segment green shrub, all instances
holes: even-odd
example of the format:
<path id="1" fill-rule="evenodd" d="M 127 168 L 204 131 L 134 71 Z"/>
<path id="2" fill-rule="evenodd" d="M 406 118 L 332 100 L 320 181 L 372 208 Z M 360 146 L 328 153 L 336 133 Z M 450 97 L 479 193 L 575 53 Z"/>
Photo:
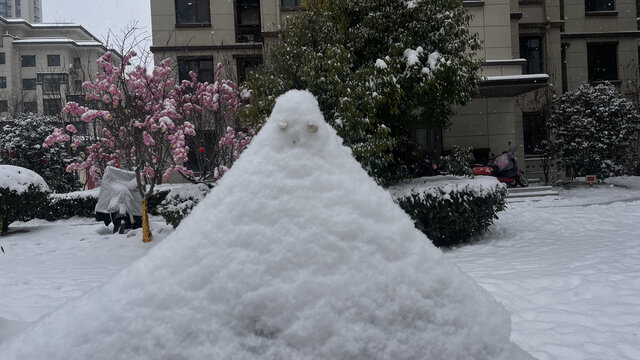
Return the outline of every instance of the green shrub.
<path id="1" fill-rule="evenodd" d="M 207 185 L 201 183 L 199 184 L 187 184 L 183 186 L 172 189 L 158 208 L 159 214 L 165 219 L 166 223 L 172 225 L 174 228 L 178 226 L 182 220 L 186 217 L 197 204 L 200 201 L 209 193 L 210 189 Z"/>
<path id="2" fill-rule="evenodd" d="M 8 229 L 9 225 L 13 222 L 18 221 L 27 221 L 36 217 L 38 210 L 42 205 L 47 203 L 47 198 L 48 192 L 35 185 L 29 185 L 26 191 L 19 192 L 5 187 L 0 187 L 0 232 L 5 233 Z"/>
<path id="3" fill-rule="evenodd" d="M 471 175 L 471 166 L 470 164 L 473 158 L 473 147 L 464 148 L 466 147 L 459 147 L 454 145 L 451 154 L 441 157 L 439 168 L 443 173 L 460 176 L 467 176 Z"/>
<path id="4" fill-rule="evenodd" d="M 48 200 L 41 205 L 36 217 L 50 221 L 75 217 L 84 217 L 93 218 L 95 214 L 95 209 L 99 193 L 99 189 L 82 191 L 60 194 L 50 194 Z M 148 210 L 151 215 L 159 215 L 157 208 L 169 192 L 169 190 L 156 190 L 152 196 L 148 199 Z"/>
<path id="5" fill-rule="evenodd" d="M 447 247 L 467 242 L 474 236 L 486 231 L 497 217 L 497 213 L 505 209 L 506 187 L 496 181 L 494 185 L 488 187 L 483 185 L 482 192 L 470 185 L 457 187 L 451 186 L 427 189 L 398 196 L 394 195 L 396 203 L 414 220 L 417 228 L 427 235 L 434 244 L 439 247 Z"/>

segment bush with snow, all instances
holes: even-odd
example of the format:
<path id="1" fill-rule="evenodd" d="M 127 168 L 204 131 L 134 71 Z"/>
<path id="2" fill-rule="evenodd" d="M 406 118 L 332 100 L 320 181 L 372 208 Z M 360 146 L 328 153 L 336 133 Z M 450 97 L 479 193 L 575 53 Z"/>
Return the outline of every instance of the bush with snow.
<path id="1" fill-rule="evenodd" d="M 546 144 L 550 153 L 554 156 L 564 160 L 567 168 L 572 172 L 572 176 L 596 175 L 600 178 L 606 178 L 612 174 L 624 171 L 625 166 L 633 166 L 633 155 L 631 146 L 636 139 L 640 130 L 640 118 L 632 102 L 623 97 L 614 85 L 606 83 L 595 86 L 583 84 L 575 92 L 568 92 L 554 100 L 554 108 L 548 121 L 547 126 L 554 140 Z"/>
<path id="2" fill-rule="evenodd" d="M 78 189 L 80 185 L 75 175 L 66 171 L 67 166 L 76 159 L 68 153 L 64 145 L 59 144 L 50 146 L 43 146 L 44 141 L 55 129 L 61 125 L 60 120 L 54 117 L 40 117 L 32 115 L 22 115 L 2 128 L 0 139 L 0 163 L 23 167 L 36 172 L 43 178 L 53 191 L 60 192 L 68 192 Z"/>
<path id="3" fill-rule="evenodd" d="M 437 250 L 393 202 L 389 194 L 373 182 L 323 118 L 315 99 L 308 92 L 294 91 L 280 97 L 269 120 L 229 172 L 172 234 L 103 286 L 63 306 L 16 337 L 0 345 L 0 359 L 131 360 L 141 359 L 402 360 L 443 360 L 456 359 L 529 360 L 533 358 L 510 341 L 510 317 L 503 307 Z"/>
<path id="4" fill-rule="evenodd" d="M 439 163 L 440 164 L 439 168 L 443 173 L 460 176 L 471 176 L 471 162 L 473 158 L 473 147 L 459 147 L 454 145 L 450 154 L 441 157 Z"/>
<path id="5" fill-rule="evenodd" d="M 0 165 L 0 232 L 3 233 L 8 231 L 9 224 L 17 220 L 26 221 L 35 217 L 39 208 L 47 202 L 47 195 L 50 191 L 49 187 L 41 176 L 34 172 L 25 168 L 9 165 Z"/>
<path id="6" fill-rule="evenodd" d="M 498 218 L 497 213 L 505 209 L 506 186 L 493 177 L 479 176 L 472 179 L 467 177 L 441 176 L 435 176 L 416 179 L 390 188 L 395 201 L 413 220 L 418 228 L 438 247 L 446 247 L 467 242 L 477 235 L 487 230 L 494 220 Z"/>
<path id="7" fill-rule="evenodd" d="M 192 209 L 209 193 L 210 189 L 206 184 L 199 183 L 201 184 L 186 184 L 172 189 L 166 196 L 158 208 L 159 215 L 163 217 L 167 224 L 171 225 L 175 228 L 179 225 L 183 218 L 190 214 Z"/>

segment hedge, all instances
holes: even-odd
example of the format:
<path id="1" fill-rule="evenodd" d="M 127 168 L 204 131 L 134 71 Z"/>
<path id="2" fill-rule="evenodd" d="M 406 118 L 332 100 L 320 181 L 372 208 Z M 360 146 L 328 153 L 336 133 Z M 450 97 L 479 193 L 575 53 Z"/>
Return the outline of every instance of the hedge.
<path id="1" fill-rule="evenodd" d="M 486 177 L 471 178 L 450 176 L 440 176 L 436 177 L 415 179 L 411 182 L 390 189 L 395 201 L 413 220 L 417 228 L 423 232 L 437 247 L 447 247 L 464 243 L 469 241 L 475 236 L 487 230 L 498 217 L 497 213 L 505 209 L 506 187 L 494 178 Z"/>
<path id="2" fill-rule="evenodd" d="M 95 213 L 95 208 L 99 193 L 99 189 L 80 191 L 63 194 L 49 194 L 48 201 L 38 204 L 38 209 L 36 217 L 50 221 L 75 217 L 88 217 L 93 218 Z M 155 191 L 148 201 L 148 210 L 151 215 L 159 215 L 158 210 L 159 205 L 170 191 L 169 189 L 162 188 Z"/>

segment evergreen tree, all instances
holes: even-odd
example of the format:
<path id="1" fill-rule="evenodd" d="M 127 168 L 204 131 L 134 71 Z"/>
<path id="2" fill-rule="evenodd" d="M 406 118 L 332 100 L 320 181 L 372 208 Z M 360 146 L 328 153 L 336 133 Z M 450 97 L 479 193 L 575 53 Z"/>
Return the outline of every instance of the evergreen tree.
<path id="1" fill-rule="evenodd" d="M 469 17 L 460 0 L 358 0 L 311 0 L 306 2 L 307 11 L 288 19 L 284 40 L 267 59 L 265 66 L 250 77 L 248 86 L 252 91 L 251 106 L 247 108 L 248 116 L 257 127 L 262 123 L 271 110 L 277 96 L 291 89 L 307 89 L 315 95 L 327 120 L 351 148 L 356 156 L 379 182 L 388 184 L 398 180 L 404 166 L 399 154 L 407 152 L 411 129 L 420 126 L 435 128 L 448 128 L 453 105 L 467 103 L 478 89 L 481 62 L 473 57 L 480 46 L 478 36 L 468 30 Z"/>
<path id="2" fill-rule="evenodd" d="M 39 174 L 55 192 L 67 192 L 76 190 L 81 186 L 74 175 L 66 171 L 67 166 L 76 159 L 68 154 L 64 145 L 48 147 L 41 146 L 55 128 L 60 126 L 60 120 L 54 117 L 40 117 L 32 115 L 21 115 L 2 129 L 2 136 L 0 136 L 0 163 L 27 168 Z"/>
<path id="3" fill-rule="evenodd" d="M 637 137 L 640 126 L 640 119 L 632 103 L 621 95 L 614 85 L 606 83 L 594 87 L 588 84 L 583 84 L 575 92 L 567 92 L 558 98 L 554 99 L 554 107 L 549 120 L 547 126 L 554 140 L 548 143 L 549 149 L 553 156 L 563 159 L 566 165 L 572 172 L 572 176 L 582 176 L 594 174 L 601 178 L 608 177 L 612 172 L 620 170 L 632 158 L 631 145 Z"/>

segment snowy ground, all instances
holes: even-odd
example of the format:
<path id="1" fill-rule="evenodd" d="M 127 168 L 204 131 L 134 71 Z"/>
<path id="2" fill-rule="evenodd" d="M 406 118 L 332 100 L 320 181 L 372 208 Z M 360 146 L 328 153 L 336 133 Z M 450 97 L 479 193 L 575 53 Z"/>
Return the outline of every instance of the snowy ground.
<path id="1" fill-rule="evenodd" d="M 511 203 L 490 231 L 476 244 L 447 251 L 446 256 L 474 278 L 511 312 L 513 324 L 512 340 L 541 360 L 640 359 L 640 191 L 606 186 L 591 189 L 560 190 L 561 200 L 544 199 L 534 202 Z M 112 235 L 104 226 L 87 219 L 74 219 L 56 223 L 37 221 L 12 225 L 13 233 L 0 238 L 5 254 L 0 253 L 0 341 L 72 298 L 77 297 L 109 279 L 118 271 L 145 253 L 171 231 L 160 219 L 153 219 L 155 241 L 149 244 L 141 244 L 137 231 L 130 236 Z"/>
<path id="2" fill-rule="evenodd" d="M 80 296 L 109 279 L 116 273 L 144 254 L 164 237 L 171 232 L 171 227 L 164 224 L 164 219 L 154 218 L 151 224 L 155 241 L 145 244 L 141 243 L 141 232 L 137 230 L 131 231 L 125 235 L 112 234 L 111 227 L 108 228 L 92 219 L 74 218 L 65 221 L 53 222 L 34 220 L 27 223 L 12 223 L 8 234 L 0 238 L 0 244 L 6 253 L 0 253 L 0 343 L 10 335 L 71 299 Z"/>

